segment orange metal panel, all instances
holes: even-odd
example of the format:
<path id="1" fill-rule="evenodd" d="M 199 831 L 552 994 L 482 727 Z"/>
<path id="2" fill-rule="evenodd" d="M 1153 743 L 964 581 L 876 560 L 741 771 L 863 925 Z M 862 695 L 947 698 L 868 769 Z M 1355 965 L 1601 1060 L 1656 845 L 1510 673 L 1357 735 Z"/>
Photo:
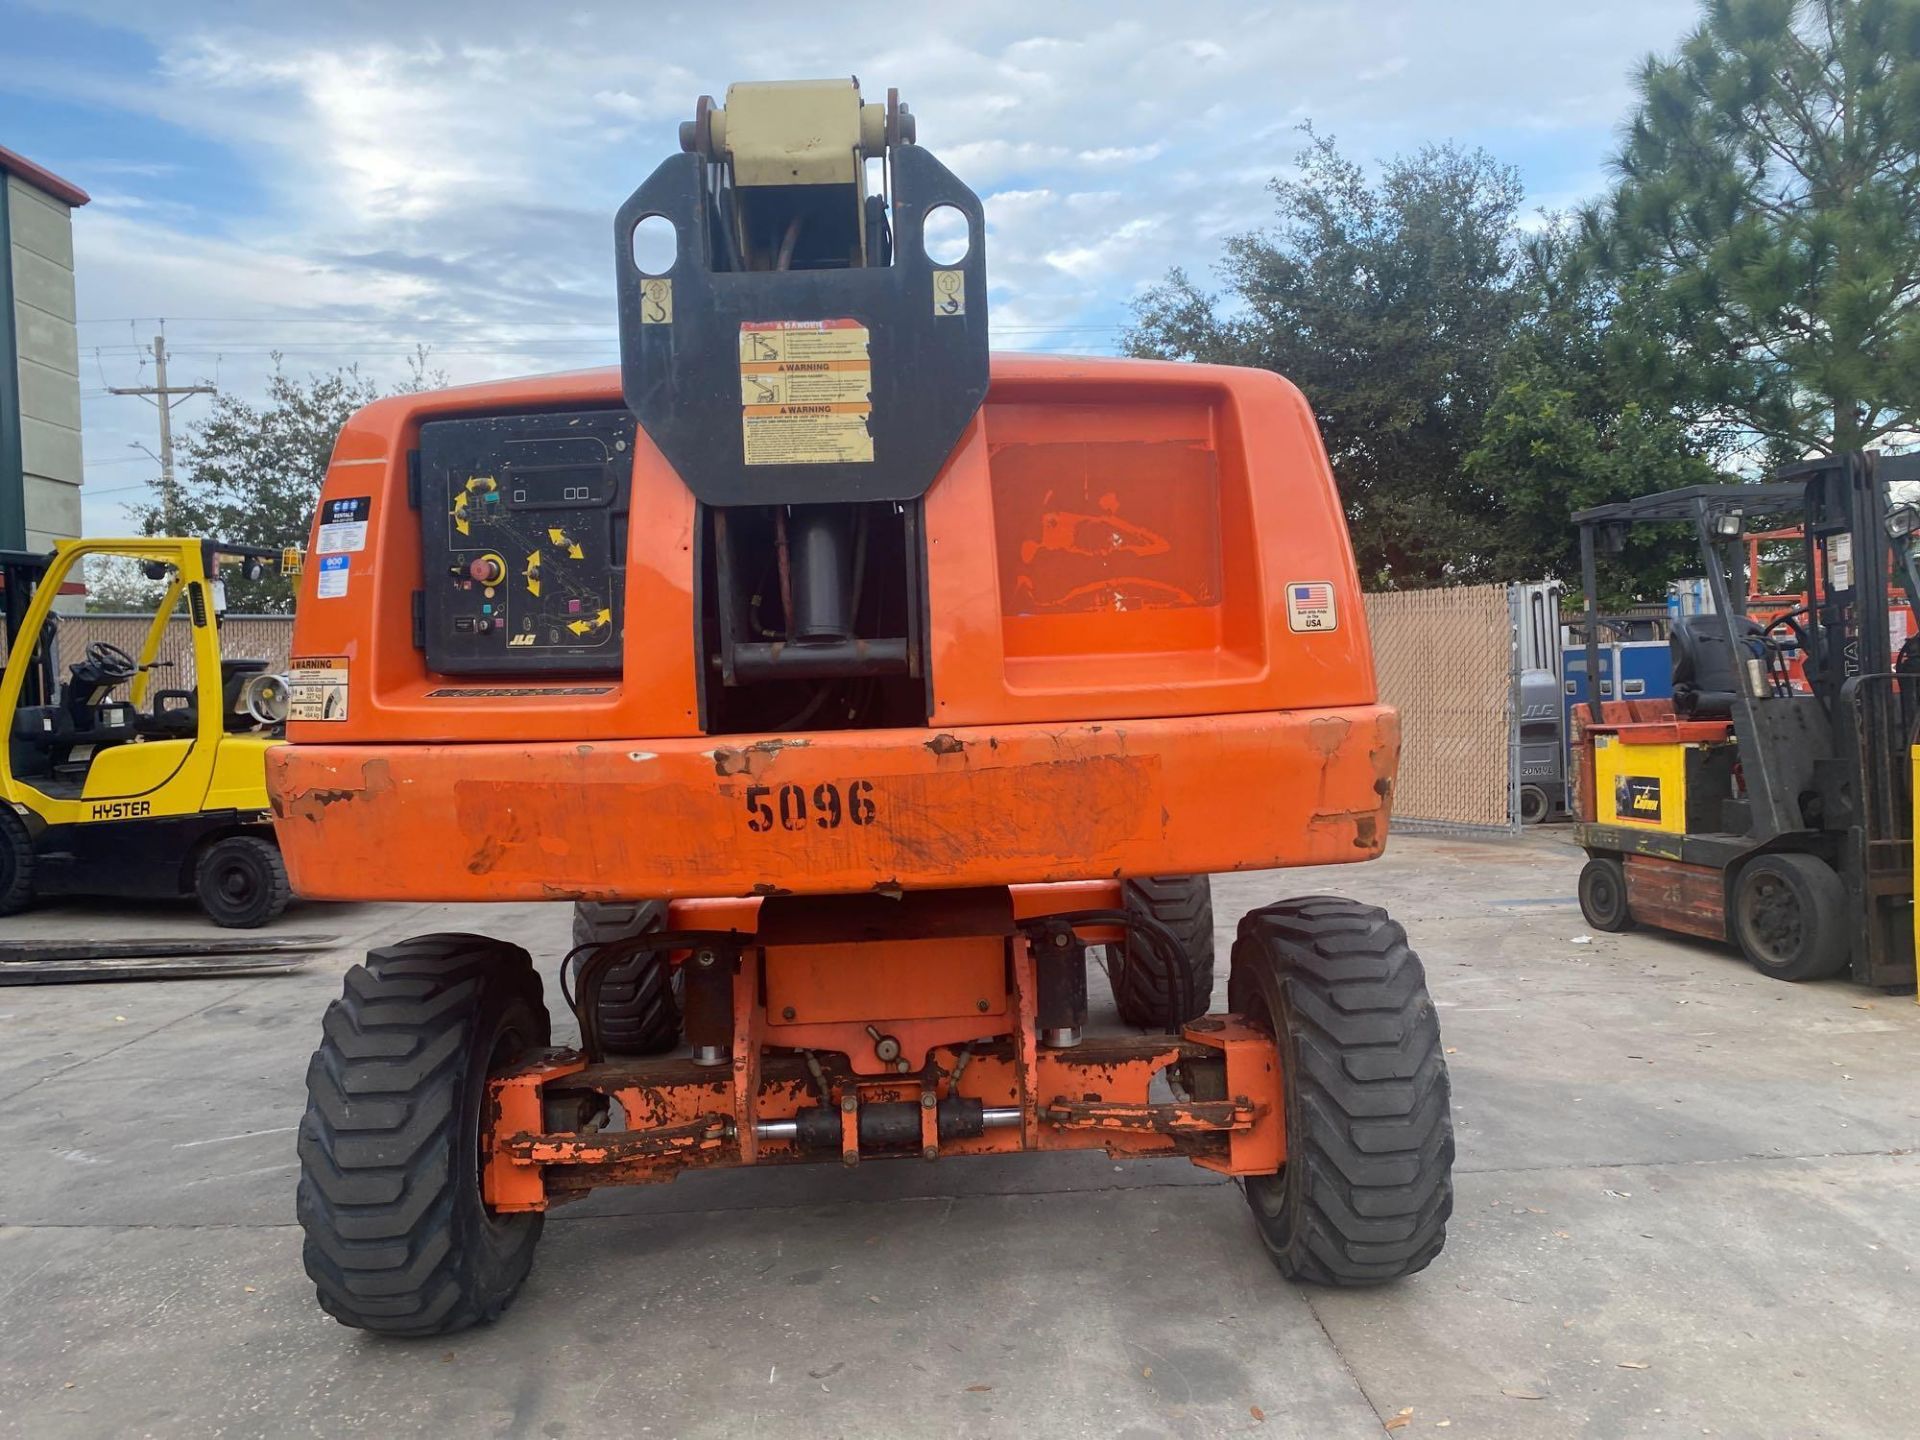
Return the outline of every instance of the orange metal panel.
<path id="1" fill-rule="evenodd" d="M 311 898 L 481 900 L 726 896 L 782 889 L 800 893 L 937 888 L 1368 860 L 1382 849 L 1400 732 L 1392 710 L 1376 707 L 951 732 L 853 731 L 728 744 L 710 739 L 605 743 L 276 747 L 267 758 L 278 832 L 296 889 Z M 836 828 L 804 799 L 828 784 L 859 795 Z M 772 802 L 790 790 L 795 798 L 782 825 Z"/>
<path id="2" fill-rule="evenodd" d="M 885 944 L 855 943 L 778 946 L 766 951 L 764 981 L 772 1043 L 787 1044 L 777 1033 L 780 1025 L 876 1019 L 916 1020 L 1006 1013 L 1006 942 L 1002 937 L 983 936 L 958 939 L 894 940 Z"/>

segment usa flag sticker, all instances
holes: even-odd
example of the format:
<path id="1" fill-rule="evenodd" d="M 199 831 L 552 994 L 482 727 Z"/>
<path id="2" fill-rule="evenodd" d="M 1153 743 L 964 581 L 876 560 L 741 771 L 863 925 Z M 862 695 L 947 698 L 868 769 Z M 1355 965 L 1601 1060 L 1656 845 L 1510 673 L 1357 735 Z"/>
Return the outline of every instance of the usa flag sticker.
<path id="1" fill-rule="evenodd" d="M 1290 630 L 1294 632 L 1318 632 L 1337 630 L 1337 615 L 1334 595 L 1330 582 L 1290 582 L 1287 586 L 1287 609 Z"/>

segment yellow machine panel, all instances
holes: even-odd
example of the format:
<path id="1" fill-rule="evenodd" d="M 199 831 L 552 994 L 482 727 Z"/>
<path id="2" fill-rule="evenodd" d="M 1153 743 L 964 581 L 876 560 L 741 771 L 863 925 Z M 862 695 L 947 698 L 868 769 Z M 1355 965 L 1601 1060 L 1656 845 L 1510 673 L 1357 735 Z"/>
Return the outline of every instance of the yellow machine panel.
<path id="1" fill-rule="evenodd" d="M 285 742 L 267 735 L 237 734 L 224 736 L 217 752 L 205 803 L 207 809 L 233 809 L 237 811 L 266 811 L 270 805 L 265 786 L 265 755 L 268 749 Z"/>
<path id="2" fill-rule="evenodd" d="M 195 743 L 189 739 L 132 742 L 100 750 L 87 771 L 83 794 L 86 819 L 119 819 L 192 812 L 200 808 L 201 792 L 195 787 L 175 787 L 170 784 L 186 764 Z"/>
<path id="3" fill-rule="evenodd" d="M 1626 825 L 1675 834 L 1685 833 L 1687 812 L 1686 777 L 1688 751 L 1698 747 L 1682 743 L 1626 744 L 1613 735 L 1595 736 L 1595 797 L 1598 823 Z"/>

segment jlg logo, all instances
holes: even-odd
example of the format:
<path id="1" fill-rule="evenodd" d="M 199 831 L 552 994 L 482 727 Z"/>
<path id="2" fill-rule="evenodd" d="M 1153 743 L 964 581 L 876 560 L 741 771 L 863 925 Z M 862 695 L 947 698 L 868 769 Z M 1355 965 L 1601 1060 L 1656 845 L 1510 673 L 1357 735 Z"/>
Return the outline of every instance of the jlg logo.
<path id="1" fill-rule="evenodd" d="M 533 633 L 520 633 L 510 637 L 508 642 L 510 647 L 531 647 L 535 642 L 535 637 Z"/>

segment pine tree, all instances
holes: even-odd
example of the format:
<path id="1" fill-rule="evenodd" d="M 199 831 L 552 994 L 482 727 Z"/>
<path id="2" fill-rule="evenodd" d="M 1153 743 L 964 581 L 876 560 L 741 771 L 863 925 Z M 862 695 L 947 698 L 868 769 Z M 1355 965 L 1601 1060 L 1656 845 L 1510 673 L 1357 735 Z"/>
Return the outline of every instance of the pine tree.
<path id="1" fill-rule="evenodd" d="M 1717 418 L 1741 428 L 1777 457 L 1899 442 L 1920 420 L 1920 4 L 1915 0 L 1707 0 L 1700 25 L 1671 58 L 1649 58 L 1638 76 L 1640 99 L 1617 160 L 1621 179 L 1609 198 L 1584 217 L 1594 255 L 1612 274 L 1645 287 L 1652 340 L 1631 357 L 1656 386 L 1683 385 Z"/>

